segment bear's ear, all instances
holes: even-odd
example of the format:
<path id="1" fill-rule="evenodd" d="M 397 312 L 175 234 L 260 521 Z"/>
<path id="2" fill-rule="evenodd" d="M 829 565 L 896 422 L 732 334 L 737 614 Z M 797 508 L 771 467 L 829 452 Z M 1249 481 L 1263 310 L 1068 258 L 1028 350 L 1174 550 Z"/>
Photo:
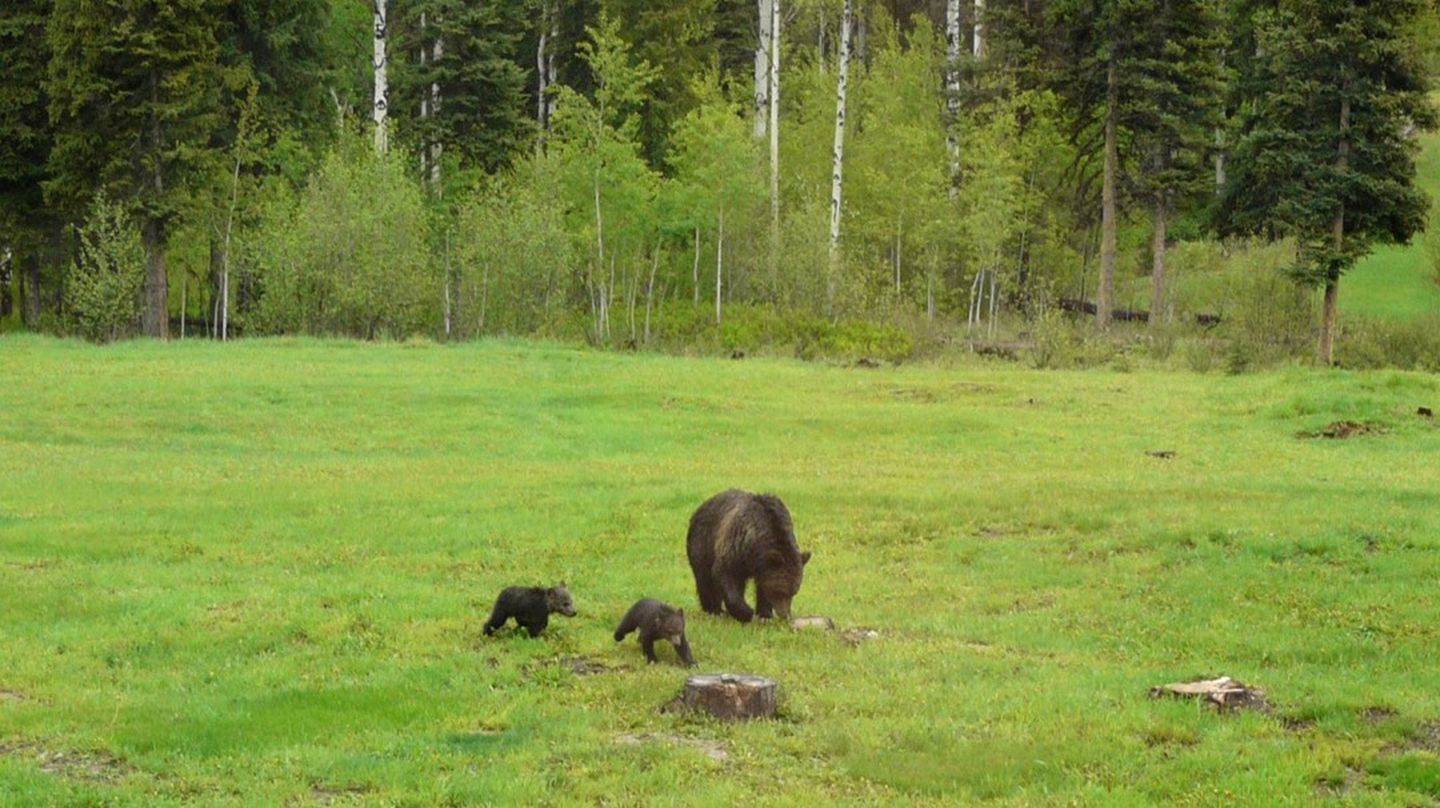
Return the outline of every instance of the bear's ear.
<path id="1" fill-rule="evenodd" d="M 682 618 L 684 617 L 684 609 L 682 608 L 678 610 L 677 614 Z"/>
<path id="2" fill-rule="evenodd" d="M 801 553 L 800 558 L 803 566 L 807 564 L 810 559 L 811 561 L 812 554 L 809 550 Z"/>
<path id="3" fill-rule="evenodd" d="M 564 589 L 567 586 L 565 581 L 561 580 L 556 588 L 560 589 Z"/>

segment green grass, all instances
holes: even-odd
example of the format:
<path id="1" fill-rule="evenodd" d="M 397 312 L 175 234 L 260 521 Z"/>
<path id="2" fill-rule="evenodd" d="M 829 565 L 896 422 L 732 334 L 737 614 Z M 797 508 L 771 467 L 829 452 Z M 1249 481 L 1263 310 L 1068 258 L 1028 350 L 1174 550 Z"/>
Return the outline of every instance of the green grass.
<path id="1" fill-rule="evenodd" d="M 1425 250 L 1423 235 L 1417 235 L 1410 245 L 1380 247 L 1346 275 L 1341 285 L 1342 308 L 1348 312 L 1397 320 L 1411 320 L 1426 316 L 1440 315 L 1440 285 L 1437 281 L 1435 268 Z M 1417 184 L 1430 195 L 1433 204 L 1440 203 L 1440 133 L 1421 134 L 1422 149 L 1417 166 Z M 1432 216 L 1430 228 L 1440 227 L 1440 216 Z"/>
<path id="2" fill-rule="evenodd" d="M 1403 806 L 1440 799 L 1439 535 L 1440 430 L 1413 415 L 1416 405 L 1440 405 L 1440 379 L 1412 374 L 1289 371 L 1255 376 L 1035 372 L 999 365 L 866 371 L 779 361 L 691 360 L 495 342 L 459 347 L 299 342 L 88 346 L 15 336 L 0 341 L 8 381 L 0 402 L 0 804 L 808 804 L 1310 804 L 1324 800 Z M 687 517 L 704 497 L 730 485 L 777 491 L 791 506 L 802 545 L 815 551 L 796 610 L 882 631 L 867 643 L 697 615 L 682 543 Z M 618 646 L 608 636 L 626 607 L 644 594 L 690 607 L 690 639 L 703 670 L 760 672 L 781 682 L 780 719 L 734 726 L 657 712 L 686 674 L 670 664 L 646 668 L 634 641 Z M 542 639 L 480 637 L 480 624 L 500 587 L 567 579 L 581 615 L 556 619 Z M 1217 715 L 1190 704 L 1150 700 L 1151 684 L 1223 673 L 1267 688 L 1275 714 Z M 1386 433 L 1332 442 L 1296 437 L 1343 418 L 1384 424 Z M 622 670 L 577 677 L 569 658 L 584 657 Z M 725 744 L 724 763 L 684 741 L 697 738 Z"/>

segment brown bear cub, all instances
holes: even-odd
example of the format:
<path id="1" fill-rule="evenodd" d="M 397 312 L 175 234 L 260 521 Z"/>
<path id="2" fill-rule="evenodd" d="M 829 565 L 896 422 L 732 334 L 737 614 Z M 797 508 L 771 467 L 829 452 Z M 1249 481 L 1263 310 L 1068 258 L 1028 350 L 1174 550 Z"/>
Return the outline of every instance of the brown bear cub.
<path id="1" fill-rule="evenodd" d="M 805 566 L 812 554 L 800 551 L 795 539 L 789 511 L 777 496 L 732 490 L 715 495 L 700 506 L 690 520 L 687 541 L 688 558 L 694 575 L 701 607 L 708 613 L 719 614 L 724 610 L 740 622 L 748 622 L 755 616 L 789 618 L 792 600 L 801 587 Z M 756 609 L 753 613 L 745 600 L 746 584 L 752 577 L 756 583 Z"/>
<path id="2" fill-rule="evenodd" d="M 658 640 L 668 640 L 674 648 L 680 660 L 688 667 L 696 667 L 685 633 L 684 609 L 677 609 L 657 599 L 645 598 L 637 602 L 628 610 L 614 633 L 615 642 L 622 641 L 630 632 L 638 630 L 638 637 L 648 663 L 658 663 L 653 644 Z"/>
<path id="3" fill-rule="evenodd" d="M 547 626 L 550 613 L 558 613 L 571 618 L 577 614 L 565 583 L 561 582 L 558 586 L 549 588 L 541 587 L 508 587 L 500 593 L 490 616 L 484 626 L 484 634 L 488 636 L 501 627 L 512 617 L 520 627 L 527 629 L 531 637 L 537 637 Z"/>

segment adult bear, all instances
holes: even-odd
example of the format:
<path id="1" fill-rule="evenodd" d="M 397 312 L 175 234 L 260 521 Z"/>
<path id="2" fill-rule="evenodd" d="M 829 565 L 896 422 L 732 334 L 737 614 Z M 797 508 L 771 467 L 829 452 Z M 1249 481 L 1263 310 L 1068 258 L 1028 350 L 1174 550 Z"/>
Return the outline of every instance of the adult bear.
<path id="1" fill-rule="evenodd" d="M 763 619 L 777 613 L 783 618 L 789 619 L 792 600 L 802 584 L 804 568 L 812 554 L 801 552 L 796 542 L 788 509 L 777 497 L 732 489 L 713 496 L 699 507 L 690 520 L 687 538 L 688 555 L 702 608 L 708 613 L 719 614 L 724 610 L 740 622 L 749 622 L 757 613 Z M 753 578 L 756 582 L 756 611 L 752 611 L 745 600 L 746 583 Z"/>

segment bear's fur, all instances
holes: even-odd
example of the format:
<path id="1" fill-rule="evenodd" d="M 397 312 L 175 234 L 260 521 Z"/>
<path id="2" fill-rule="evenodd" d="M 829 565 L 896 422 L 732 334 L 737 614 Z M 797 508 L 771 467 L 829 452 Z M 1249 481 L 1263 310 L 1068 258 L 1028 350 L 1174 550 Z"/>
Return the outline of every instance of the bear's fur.
<path id="1" fill-rule="evenodd" d="M 755 615 L 767 619 L 776 614 L 788 619 L 793 598 L 800 589 L 806 564 L 812 554 L 800 551 L 795 539 L 789 510 L 776 496 L 731 489 L 716 495 L 701 505 L 691 518 L 687 538 L 687 551 L 702 608 L 708 613 L 719 614 L 724 610 L 740 622 L 749 622 Z M 756 582 L 756 610 L 752 612 L 745 600 L 746 583 L 753 578 Z"/>
<path id="2" fill-rule="evenodd" d="M 559 613 L 570 618 L 577 614 L 570 595 L 563 580 L 558 586 L 549 588 L 516 586 L 507 588 L 500 593 L 490 616 L 484 626 L 484 633 L 489 636 L 513 617 L 518 625 L 528 630 L 531 637 L 537 637 L 547 626 L 550 613 Z"/>
<path id="3" fill-rule="evenodd" d="M 685 633 L 684 611 L 652 598 L 644 598 L 634 604 L 623 617 L 614 634 L 615 641 L 622 641 L 630 632 L 638 630 L 638 637 L 648 663 L 658 663 L 654 650 L 654 642 L 662 639 L 670 642 L 683 664 L 688 667 L 696 667 Z"/>

